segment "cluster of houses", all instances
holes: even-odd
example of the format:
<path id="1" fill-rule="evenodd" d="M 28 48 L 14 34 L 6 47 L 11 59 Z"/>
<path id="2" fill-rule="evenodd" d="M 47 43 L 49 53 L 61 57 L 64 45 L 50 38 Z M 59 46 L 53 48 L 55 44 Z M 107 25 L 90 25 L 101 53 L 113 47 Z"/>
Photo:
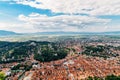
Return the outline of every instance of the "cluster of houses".
<path id="1" fill-rule="evenodd" d="M 110 58 L 105 60 L 105 59 L 97 57 L 88 56 L 80 54 L 77 54 L 82 52 L 85 45 L 100 45 L 105 46 L 107 45 L 120 46 L 120 45 L 117 44 L 119 43 L 118 41 L 114 42 L 116 41 L 111 42 L 113 41 L 108 42 L 104 41 L 100 42 L 96 42 L 91 40 L 85 39 L 87 40 L 72 40 L 62 41 L 60 42 L 60 46 L 64 47 L 68 47 L 70 50 L 69 54 L 66 58 L 54 61 L 46 62 L 41 62 L 34 60 L 33 55 L 34 54 L 30 55 L 29 59 L 24 59 L 27 61 L 19 62 L 20 63 L 16 62 L 3 64 L 0 64 L 0 71 L 4 72 L 7 77 L 6 80 L 77 80 L 84 79 L 90 76 L 93 76 L 104 77 L 111 74 L 120 75 L 120 56 L 119 56 L 115 58 Z M 31 65 L 31 67 L 29 71 L 24 70 L 24 67 L 19 68 L 22 70 L 12 70 L 12 68 L 19 64 L 26 64 Z M 120 54 L 120 51 L 118 51 L 110 50 L 112 51 Z M 36 45 L 35 43 L 31 43 L 30 45 Z M 50 45 L 49 45 L 50 47 L 52 46 Z"/>

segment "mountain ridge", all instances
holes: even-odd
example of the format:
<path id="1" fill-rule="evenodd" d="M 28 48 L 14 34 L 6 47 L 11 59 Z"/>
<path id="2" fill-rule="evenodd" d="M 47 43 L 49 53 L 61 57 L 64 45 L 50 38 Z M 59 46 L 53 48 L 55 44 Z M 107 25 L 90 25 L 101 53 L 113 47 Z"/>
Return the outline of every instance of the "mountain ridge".
<path id="1" fill-rule="evenodd" d="M 115 35 L 120 34 L 120 31 L 116 31 L 102 32 L 67 32 L 63 31 L 49 32 L 42 32 L 28 33 L 19 33 L 11 31 L 1 30 L 0 31 L 0 36 L 14 35 L 22 35 L 31 34 L 35 35 L 33 34 L 38 35 L 49 35 L 58 34 L 58 35 L 62 34 L 60 35 L 65 34 L 81 34 L 85 35 L 83 34 L 88 35 L 97 35 L 95 34 L 101 35 L 105 35 L 103 34 L 107 35 L 108 33 L 108 35 L 112 34 L 110 35 L 114 34 Z"/>
<path id="2" fill-rule="evenodd" d="M 0 31 L 0 36 L 4 36 L 11 35 L 17 35 L 19 34 L 11 31 L 1 30 Z"/>

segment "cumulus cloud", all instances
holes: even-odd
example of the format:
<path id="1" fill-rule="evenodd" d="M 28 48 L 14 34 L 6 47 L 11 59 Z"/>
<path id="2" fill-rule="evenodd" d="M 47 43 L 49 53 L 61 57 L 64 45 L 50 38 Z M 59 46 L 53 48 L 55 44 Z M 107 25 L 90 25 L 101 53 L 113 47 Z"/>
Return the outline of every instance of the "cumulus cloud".
<path id="1" fill-rule="evenodd" d="M 53 30 L 53 31 L 56 30 L 57 32 L 57 30 L 61 31 L 60 30 L 64 31 L 68 30 L 68 31 L 72 30 L 70 31 L 80 31 L 80 29 L 84 29 L 82 28 L 87 27 L 91 25 L 91 26 L 95 25 L 94 26 L 98 24 L 101 25 L 102 23 L 102 25 L 107 23 L 111 20 L 107 19 L 103 19 L 90 16 L 91 17 L 87 16 L 73 15 L 64 15 L 52 16 L 42 15 L 37 13 L 33 13 L 27 16 L 23 15 L 24 14 L 19 15 L 18 19 L 21 21 L 25 22 L 27 24 L 31 25 L 35 28 L 39 29 L 48 30 L 48 31 Z"/>
<path id="2" fill-rule="evenodd" d="M 109 27 L 106 27 L 106 24 L 110 22 L 111 20 L 112 19 L 108 19 L 100 18 L 100 16 L 105 15 L 119 15 L 120 17 L 120 0 L 103 0 L 105 1 L 97 0 L 7 0 L 13 2 L 14 2 L 18 4 L 27 5 L 31 7 L 37 8 L 38 10 L 45 9 L 46 9 L 51 11 L 51 15 L 53 13 L 62 13 L 62 15 L 47 16 L 47 13 L 44 15 L 37 13 L 32 13 L 26 16 L 24 14 L 20 14 L 18 17 L 18 18 L 22 23 L 18 25 L 19 26 L 23 26 L 23 31 L 32 32 L 52 31 L 106 31 L 107 28 L 110 30 Z M 4 1 L 8 1 L 6 0 L 1 0 Z M 116 29 L 115 27 L 114 29 Z M 17 26 L 16 24 L 15 25 Z"/>
<path id="3" fill-rule="evenodd" d="M 0 22 L 0 29 L 2 30 L 13 31 L 19 33 L 27 33 L 38 32 L 38 29 L 36 29 L 32 26 L 28 24 L 24 23 L 20 23 L 10 22 L 5 23 L 7 22 Z"/>
<path id="4" fill-rule="evenodd" d="M 48 9 L 55 13 L 59 13 L 72 14 L 83 14 L 96 15 L 94 16 L 101 15 L 120 15 L 120 0 L 103 0 L 105 1 L 97 0 L 14 0 L 17 2 L 15 3 L 26 5 L 30 5 L 28 6 L 34 7 L 40 9 Z"/>

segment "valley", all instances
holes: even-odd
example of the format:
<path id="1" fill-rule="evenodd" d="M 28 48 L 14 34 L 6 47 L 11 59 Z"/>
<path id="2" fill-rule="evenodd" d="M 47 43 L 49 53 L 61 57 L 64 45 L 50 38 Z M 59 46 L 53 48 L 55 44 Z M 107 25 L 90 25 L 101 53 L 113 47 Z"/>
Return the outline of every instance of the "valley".
<path id="1" fill-rule="evenodd" d="M 92 77 L 96 77 L 102 79 L 109 75 L 113 75 L 120 76 L 120 42 L 119 38 L 113 38 L 113 36 L 106 36 L 108 37 L 102 36 L 70 36 L 62 37 L 64 36 L 57 37 L 59 36 L 54 36 L 45 41 L 30 40 L 26 41 L 0 41 L 0 67 L 1 71 L 5 73 L 6 77 L 6 79 L 15 80 L 28 80 L 26 79 L 33 80 L 81 80 L 87 80 L 87 78 Z"/>

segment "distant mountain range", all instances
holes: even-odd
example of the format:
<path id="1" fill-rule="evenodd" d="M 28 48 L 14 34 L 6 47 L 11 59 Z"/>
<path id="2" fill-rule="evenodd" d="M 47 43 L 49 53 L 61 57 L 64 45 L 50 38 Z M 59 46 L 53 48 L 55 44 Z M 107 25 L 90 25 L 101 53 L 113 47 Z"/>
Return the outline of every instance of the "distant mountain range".
<path id="1" fill-rule="evenodd" d="M 111 34 L 120 34 L 120 31 L 113 31 L 109 32 L 104 32 L 102 33 Z"/>
<path id="2" fill-rule="evenodd" d="M 11 31 L 0 30 L 0 36 L 4 36 L 11 35 L 17 35 L 19 34 Z"/>
<path id="3" fill-rule="evenodd" d="M 69 35 L 67 34 L 71 35 L 69 34 L 75 34 L 88 35 L 120 35 L 120 31 L 104 32 L 65 32 L 61 31 L 57 32 L 44 32 L 30 33 L 23 33 L 19 34 L 21 33 L 17 33 L 10 31 L 0 30 L 0 36 L 4 36 L 13 35 L 22 35 L 31 34 L 35 35 L 33 34 L 38 35 Z"/>
<path id="4" fill-rule="evenodd" d="M 57 35 L 62 34 L 77 34 L 90 35 L 105 35 L 103 34 L 108 35 L 106 34 L 111 35 L 119 35 L 120 33 L 120 31 L 113 31 L 109 32 L 38 32 L 33 34 L 37 34 L 46 35 L 59 34 Z"/>

